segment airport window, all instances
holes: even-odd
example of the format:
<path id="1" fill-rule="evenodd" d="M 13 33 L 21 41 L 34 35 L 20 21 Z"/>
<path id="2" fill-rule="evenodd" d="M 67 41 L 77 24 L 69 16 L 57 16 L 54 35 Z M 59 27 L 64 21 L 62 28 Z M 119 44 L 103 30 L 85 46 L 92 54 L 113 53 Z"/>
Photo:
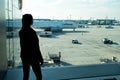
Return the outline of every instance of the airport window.
<path id="1" fill-rule="evenodd" d="M 120 16 L 116 13 L 120 13 L 119 11 L 119 7 L 118 3 L 120 3 L 120 1 L 106 0 L 52 0 L 51 2 L 48 0 L 23 0 L 23 6 L 21 11 L 18 0 L 17 0 L 13 2 L 13 0 L 6 0 L 6 22 L 7 40 L 7 44 L 8 66 L 11 67 L 20 67 L 21 65 L 20 52 L 20 46 L 19 37 L 18 33 L 22 25 L 21 20 L 22 14 L 29 13 L 33 15 L 34 19 L 34 23 L 32 26 L 33 28 L 36 32 L 38 36 L 40 49 L 42 53 L 44 59 L 44 63 L 43 67 L 59 67 L 64 66 L 81 65 L 100 64 L 109 63 L 120 62 L 119 55 L 120 51 L 119 46 L 120 48 Z"/>
<path id="2" fill-rule="evenodd" d="M 6 18 L 6 39 L 7 37 L 6 42 L 7 51 L 6 51 L 7 53 L 8 67 L 12 68 L 17 66 L 20 62 L 19 53 L 20 55 L 19 51 L 20 52 L 19 42 L 18 33 L 19 28 L 20 30 L 21 22 L 21 16 L 22 14 L 20 9 L 19 8 L 18 3 L 19 5 L 19 0 L 14 1 L 12 0 L 5 0 L 5 12 L 6 16 L 5 14 Z"/>

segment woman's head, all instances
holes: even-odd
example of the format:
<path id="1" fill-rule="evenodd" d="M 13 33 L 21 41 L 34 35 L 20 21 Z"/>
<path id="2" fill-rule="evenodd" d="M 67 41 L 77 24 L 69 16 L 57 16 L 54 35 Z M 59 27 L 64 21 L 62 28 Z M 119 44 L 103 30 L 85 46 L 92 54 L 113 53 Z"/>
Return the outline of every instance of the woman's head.
<path id="1" fill-rule="evenodd" d="M 22 17 L 22 25 L 25 26 L 29 26 L 33 24 L 33 18 L 31 14 L 24 14 Z"/>

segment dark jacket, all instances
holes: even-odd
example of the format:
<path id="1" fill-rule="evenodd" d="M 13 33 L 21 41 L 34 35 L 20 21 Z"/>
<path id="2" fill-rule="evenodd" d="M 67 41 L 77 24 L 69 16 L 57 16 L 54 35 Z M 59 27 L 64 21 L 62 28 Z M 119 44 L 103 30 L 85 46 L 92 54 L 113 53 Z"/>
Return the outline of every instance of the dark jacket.
<path id="1" fill-rule="evenodd" d="M 19 31 L 20 41 L 21 53 L 20 57 L 21 55 L 21 58 L 27 61 L 39 60 L 42 64 L 43 62 L 43 57 L 42 57 L 39 45 L 39 40 L 37 36 L 35 31 L 31 28 L 26 28 L 28 29 L 22 29 Z"/>

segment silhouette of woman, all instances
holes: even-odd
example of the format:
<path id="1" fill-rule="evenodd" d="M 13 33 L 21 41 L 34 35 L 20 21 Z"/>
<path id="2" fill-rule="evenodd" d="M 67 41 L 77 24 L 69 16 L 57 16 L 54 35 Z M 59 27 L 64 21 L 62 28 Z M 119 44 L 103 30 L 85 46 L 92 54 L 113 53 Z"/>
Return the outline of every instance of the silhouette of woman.
<path id="1" fill-rule="evenodd" d="M 40 64 L 42 65 L 43 63 L 43 57 L 42 57 L 39 45 L 39 40 L 37 36 L 35 31 L 31 28 L 31 26 L 33 23 L 33 18 L 31 14 L 25 14 L 24 16 L 23 14 L 22 21 L 22 27 L 20 31 L 19 32 L 20 42 L 21 52 L 20 56 L 22 61 L 23 67 L 23 71 L 24 77 L 23 75 L 23 80 L 28 80 L 29 78 L 30 67 L 31 65 L 34 73 L 35 73 L 37 80 L 42 80 L 42 76 Z"/>

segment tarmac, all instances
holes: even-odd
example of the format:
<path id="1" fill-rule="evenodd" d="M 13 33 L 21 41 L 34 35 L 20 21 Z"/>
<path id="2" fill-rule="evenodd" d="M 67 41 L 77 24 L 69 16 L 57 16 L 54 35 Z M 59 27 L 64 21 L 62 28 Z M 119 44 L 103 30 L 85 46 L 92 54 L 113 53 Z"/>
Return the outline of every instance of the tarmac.
<path id="1" fill-rule="evenodd" d="M 78 28 L 73 31 L 73 29 L 63 29 L 63 31 L 61 32 L 55 32 L 51 35 L 53 36 L 45 37 L 40 37 L 38 33 L 38 35 L 40 48 L 45 61 L 50 61 L 50 59 L 48 55 L 48 53 L 51 54 L 58 54 L 60 51 L 61 53 L 61 62 L 65 64 L 65 63 L 69 65 L 81 65 L 98 64 L 102 64 L 108 62 L 114 62 L 113 59 L 113 57 L 116 57 L 117 62 L 120 62 L 120 36 L 120 26 L 114 26 L 114 28 L 112 29 L 106 29 L 105 26 L 103 26 L 100 28 L 97 27 L 97 25 L 93 25 L 95 26 L 90 26 L 87 28 Z M 10 52 L 12 53 L 12 54 L 9 54 L 8 52 L 8 56 L 14 56 L 15 62 L 17 66 L 20 64 L 21 64 L 20 55 L 19 57 L 20 53 L 19 37 L 15 37 L 13 40 L 14 41 L 14 45 L 11 44 Z M 109 38 L 108 39 L 112 40 L 118 44 L 104 44 L 102 40 L 105 38 Z M 74 44 L 73 45 L 72 40 L 78 40 L 78 44 Z M 41 29 L 35 29 L 37 33 L 38 32 L 42 30 Z M 13 42 L 12 41 L 12 38 L 11 40 L 7 40 L 7 42 Z M 14 48 L 14 55 L 13 53 L 12 48 L 13 46 Z M 107 61 L 101 61 L 101 59 L 105 60 L 109 60 Z M 9 50 L 6 51 L 9 52 Z"/>
<path id="2" fill-rule="evenodd" d="M 102 28 L 97 28 L 97 26 L 89 26 L 89 28 L 79 28 L 74 31 L 71 29 L 64 29 L 63 32 L 56 32 L 50 37 L 39 37 L 40 46 L 42 54 L 44 57 L 44 59 L 49 59 L 48 53 L 51 54 L 59 54 L 57 53 L 61 52 L 61 61 L 65 62 L 72 65 L 80 65 L 97 64 L 101 64 L 105 62 L 101 62 L 101 59 L 106 59 L 110 60 L 107 62 L 115 62 L 111 59 L 114 57 L 116 57 L 116 59 L 119 63 L 120 62 L 120 58 L 119 60 L 120 54 L 120 37 L 119 39 L 120 33 L 120 26 L 115 26 L 114 29 L 106 29 L 104 25 Z M 118 44 L 104 44 L 102 40 L 105 38 L 107 38 L 113 40 L 113 41 Z M 78 40 L 79 43 L 77 44 L 73 44 L 72 41 L 73 40 Z"/>

